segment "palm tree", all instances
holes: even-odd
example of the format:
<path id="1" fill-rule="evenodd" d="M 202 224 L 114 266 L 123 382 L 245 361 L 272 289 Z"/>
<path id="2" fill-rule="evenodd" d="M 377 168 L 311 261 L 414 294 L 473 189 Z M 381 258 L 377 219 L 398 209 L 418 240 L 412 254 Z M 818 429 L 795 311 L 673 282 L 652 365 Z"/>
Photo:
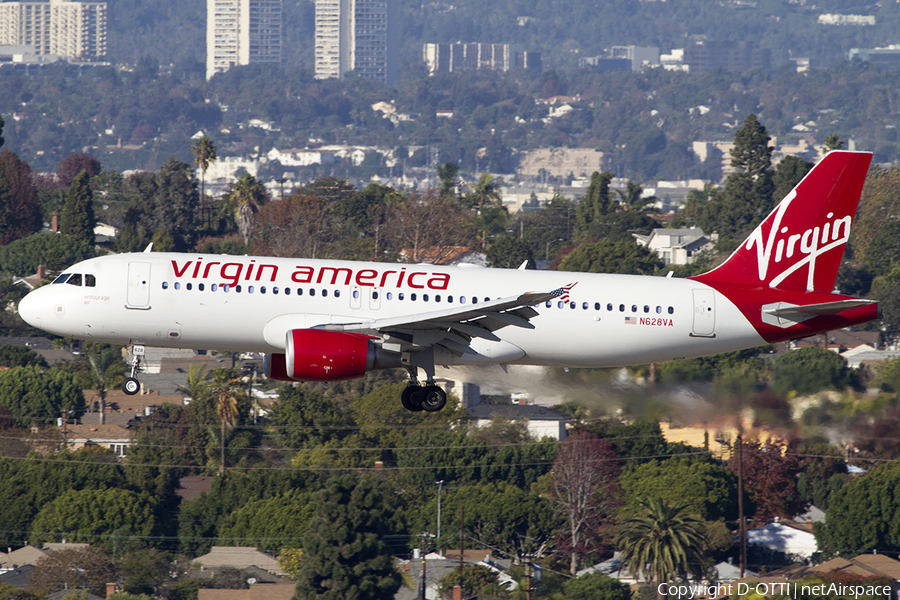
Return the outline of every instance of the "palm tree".
<path id="1" fill-rule="evenodd" d="M 239 415 L 239 403 L 243 395 L 242 383 L 239 377 L 235 377 L 233 369 L 222 368 L 214 370 L 213 379 L 209 386 L 209 392 L 216 404 L 216 413 L 220 421 L 221 427 L 220 443 L 221 447 L 221 453 L 220 474 L 225 472 L 225 433 L 226 427 L 233 427 Z"/>
<path id="2" fill-rule="evenodd" d="M 124 364 L 119 353 L 114 348 L 101 344 L 86 344 L 84 350 L 91 368 L 87 376 L 91 386 L 95 386 L 100 396 L 100 413 L 99 424 L 105 424 L 105 418 L 106 398 L 109 390 L 118 386 L 124 378 Z"/>
<path id="3" fill-rule="evenodd" d="M 194 143 L 191 147 L 191 152 L 195 155 L 194 164 L 200 167 L 201 174 L 201 202 L 205 201 L 205 175 L 209 165 L 217 160 L 215 145 L 209 136 L 203 136 Z"/>
<path id="4" fill-rule="evenodd" d="M 186 384 L 177 388 L 181 392 L 188 395 L 193 400 L 201 400 L 208 393 L 209 383 L 212 373 L 206 371 L 206 365 L 192 363 L 189 368 Z"/>
<path id="5" fill-rule="evenodd" d="M 479 213 L 483 213 L 486 204 L 497 204 L 501 199 L 498 182 L 488 173 L 482 173 L 477 184 L 467 198 L 469 204 L 472 206 L 479 205 Z"/>
<path id="6" fill-rule="evenodd" d="M 830 134 L 825 138 L 824 143 L 822 150 L 823 154 L 827 154 L 829 151 L 836 150 L 840 150 L 844 148 L 844 144 L 839 135 L 837 134 Z"/>
<path id="7" fill-rule="evenodd" d="M 248 244 L 252 234 L 253 216 L 266 202 L 266 192 L 261 183 L 248 173 L 244 173 L 232 184 L 231 199 L 237 205 L 236 214 L 237 225 L 244 242 Z"/>
<path id="8" fill-rule="evenodd" d="M 705 573 L 703 552 L 708 543 L 704 530 L 704 521 L 689 513 L 687 506 L 659 499 L 640 502 L 640 509 L 637 514 L 621 522 L 616 542 L 618 547 L 623 550 L 625 563 L 633 576 L 641 575 L 652 584 L 687 578 L 691 575 L 700 580 Z"/>

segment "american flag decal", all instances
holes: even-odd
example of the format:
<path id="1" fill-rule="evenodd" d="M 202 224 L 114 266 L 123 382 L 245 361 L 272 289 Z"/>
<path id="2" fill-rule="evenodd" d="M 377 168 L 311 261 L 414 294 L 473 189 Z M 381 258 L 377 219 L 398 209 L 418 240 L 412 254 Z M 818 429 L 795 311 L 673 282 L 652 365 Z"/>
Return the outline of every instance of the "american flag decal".
<path id="1" fill-rule="evenodd" d="M 573 282 L 550 292 L 554 297 L 560 298 L 561 301 L 565 302 L 569 300 L 569 292 L 578 282 Z"/>
<path id="2" fill-rule="evenodd" d="M 633 324 L 631 325 L 637 324 L 638 320 L 638 318 L 633 316 L 625 316 L 624 319 L 624 323 L 627 324 Z"/>

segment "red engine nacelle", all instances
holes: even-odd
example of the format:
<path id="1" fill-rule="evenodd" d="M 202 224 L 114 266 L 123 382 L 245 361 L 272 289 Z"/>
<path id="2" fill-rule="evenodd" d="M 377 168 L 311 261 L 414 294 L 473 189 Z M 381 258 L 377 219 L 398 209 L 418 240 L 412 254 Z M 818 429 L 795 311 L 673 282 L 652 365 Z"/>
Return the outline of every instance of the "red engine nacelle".
<path id="1" fill-rule="evenodd" d="M 287 381 L 334 381 L 360 377 L 370 370 L 377 368 L 388 368 L 400 365 L 399 357 L 377 348 L 370 337 L 366 335 L 317 329 L 296 329 L 286 332 L 286 354 L 270 354 L 265 357 L 264 366 L 266 376 L 272 379 Z"/>

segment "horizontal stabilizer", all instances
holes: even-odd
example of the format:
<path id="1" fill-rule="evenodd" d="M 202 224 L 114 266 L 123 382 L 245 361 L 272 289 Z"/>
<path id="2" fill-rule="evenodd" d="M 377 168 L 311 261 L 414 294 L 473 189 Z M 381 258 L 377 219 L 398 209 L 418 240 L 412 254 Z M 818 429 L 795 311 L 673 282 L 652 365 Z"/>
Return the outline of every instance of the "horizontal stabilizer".
<path id="1" fill-rule="evenodd" d="M 817 316 L 835 315 L 847 310 L 878 303 L 874 300 L 858 299 L 851 299 L 807 305 L 798 305 L 782 302 L 764 305 L 762 309 L 762 320 L 767 323 L 781 327 L 788 327 Z"/>

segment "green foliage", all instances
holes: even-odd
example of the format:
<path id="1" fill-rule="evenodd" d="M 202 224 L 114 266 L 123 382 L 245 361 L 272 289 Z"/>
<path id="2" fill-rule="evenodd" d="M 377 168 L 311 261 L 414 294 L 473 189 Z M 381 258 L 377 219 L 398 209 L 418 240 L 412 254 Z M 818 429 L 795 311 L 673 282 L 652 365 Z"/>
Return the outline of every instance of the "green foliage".
<path id="1" fill-rule="evenodd" d="M 849 370 L 845 359 L 827 349 L 815 347 L 807 347 L 789 351 L 780 355 L 772 362 L 773 388 L 777 393 L 786 394 L 793 392 L 802 395 L 814 393 L 824 389 L 843 390 L 849 384 Z"/>
<path id="2" fill-rule="evenodd" d="M 20 426 L 29 426 L 33 423 L 46 423 L 53 422 L 65 412 L 71 415 L 79 416 L 85 408 L 85 400 L 81 388 L 71 373 L 61 368 L 43 369 L 33 365 L 13 368 L 6 371 L 0 371 L 0 405 L 7 407 Z"/>
<path id="3" fill-rule="evenodd" d="M 450 162 L 445 162 L 436 166 L 437 174 L 440 181 L 440 192 L 442 196 L 452 195 L 459 182 L 458 175 L 460 169 L 457 164 Z"/>
<path id="4" fill-rule="evenodd" d="M 533 262 L 533 256 L 531 248 L 527 243 L 515 237 L 503 236 L 488 246 L 486 252 L 486 258 L 488 266 L 496 268 L 504 268 L 513 269 L 518 268 L 524 262 Z"/>
<path id="5" fill-rule="evenodd" d="M 44 600 L 45 596 L 22 589 L 5 582 L 0 582 L 0 600 Z"/>
<path id="6" fill-rule="evenodd" d="M 580 242 L 587 241 L 593 238 L 604 237 L 607 232 L 603 226 L 605 218 L 615 209 L 609 186 L 614 176 L 612 172 L 594 172 L 591 176 L 591 181 L 586 194 L 578 203 L 576 210 L 575 240 Z"/>
<path id="7" fill-rule="evenodd" d="M 0 365 L 11 368 L 15 367 L 34 366 L 42 368 L 47 368 L 48 366 L 44 358 L 26 346 L 0 345 Z"/>
<path id="8" fill-rule="evenodd" d="M 75 237 L 63 234 L 49 234 L 39 233 L 15 241 L 5 246 L 0 247 L 0 271 L 7 273 L 15 273 L 24 275 L 35 273 L 39 265 L 44 264 L 50 271 L 59 271 L 75 263 L 93 256 L 94 252 L 92 246 L 86 242 Z"/>
<path id="9" fill-rule="evenodd" d="M 190 165 L 171 157 L 154 173 L 138 173 L 127 178 L 125 192 L 130 198 L 125 222 L 136 226 L 144 240 L 150 238 L 159 232 L 171 236 L 174 251 L 184 251 L 192 248 L 196 238 L 195 225 L 198 213 L 199 195 Z"/>
<path id="10" fill-rule="evenodd" d="M 274 554 L 283 548 L 299 548 L 301 538 L 306 531 L 315 508 L 312 502 L 312 491 L 292 491 L 267 499 L 251 500 L 234 510 L 225 520 L 220 530 L 220 540 L 223 545 L 230 545 L 231 539 L 244 546 L 256 545 L 261 551 Z"/>
<path id="11" fill-rule="evenodd" d="M 787 156 L 776 165 L 773 177 L 773 181 L 775 188 L 773 198 L 776 202 L 780 202 L 803 178 L 809 171 L 813 167 L 813 163 L 794 156 Z"/>
<path id="12" fill-rule="evenodd" d="M 36 516 L 32 526 L 37 533 L 31 535 L 35 542 L 59 541 L 64 537 L 73 541 L 104 544 L 112 534 L 118 535 L 146 537 L 153 533 L 155 521 L 153 515 L 154 503 L 148 493 L 137 494 L 124 489 L 88 490 L 74 490 L 66 492 L 44 507 Z"/>
<path id="13" fill-rule="evenodd" d="M 383 498 L 370 480 L 347 475 L 330 479 L 323 490 L 318 492 L 315 497 L 316 511 L 302 542 L 304 553 L 297 586 L 297 596 L 312 596 L 326 600 L 392 597 L 401 586 L 401 577 L 394 568 L 391 553 L 383 540 L 389 530 L 387 526 L 390 516 L 386 512 Z"/>
<path id="14" fill-rule="evenodd" d="M 1 151 L 0 156 L 0 245 L 5 245 L 13 241 L 40 231 L 42 220 L 36 192 L 32 181 L 33 177 L 30 167 L 15 154 L 9 151 Z M 2 136 L 0 136 L 0 146 L 2 146 Z"/>
<path id="15" fill-rule="evenodd" d="M 485 566 L 476 564 L 465 564 L 462 569 L 462 573 L 455 569 L 444 576 L 438 583 L 438 593 L 441 598 L 451 598 L 453 588 L 458 584 L 462 589 L 463 598 L 472 597 L 487 597 L 491 598 L 504 597 L 506 590 L 500 585 L 498 575 Z"/>
<path id="16" fill-rule="evenodd" d="M 285 548 L 280 551 L 278 558 L 279 567 L 292 579 L 296 580 L 299 576 L 300 569 L 302 564 L 303 550 L 295 548 Z"/>
<path id="17" fill-rule="evenodd" d="M 627 585 L 602 573 L 594 572 L 568 580 L 563 587 L 566 600 L 631 600 L 631 593 Z"/>
<path id="18" fill-rule="evenodd" d="M 93 197 L 89 182 L 89 173 L 83 169 L 75 178 L 66 196 L 66 200 L 60 218 L 60 229 L 61 233 L 69 235 L 88 244 L 94 244 L 94 228 L 96 224 L 93 208 Z"/>
<path id="19" fill-rule="evenodd" d="M 895 493 L 900 485 L 900 461 L 895 460 L 879 466 L 869 473 L 852 480 L 831 496 L 824 526 L 815 530 L 818 545 L 821 551 L 839 554 L 843 556 L 852 556 L 877 550 L 883 553 L 900 551 L 900 497 Z"/>
<path id="20" fill-rule="evenodd" d="M 39 559 L 37 563 L 37 568 L 29 580 L 29 588 L 46 596 L 64 589 L 76 590 L 81 594 L 87 592 L 97 595 L 105 596 L 106 583 L 117 579 L 118 565 L 114 557 L 98 547 L 89 547 L 82 549 L 64 549 L 55 551 Z"/>
<path id="21" fill-rule="evenodd" d="M 559 266 L 560 270 L 567 271 L 645 275 L 650 275 L 664 266 L 656 254 L 638 245 L 633 241 L 613 241 L 605 239 L 595 242 L 590 242 L 579 245 L 563 259 Z"/>
<path id="22" fill-rule="evenodd" d="M 636 514 L 641 508 L 641 503 L 650 500 L 660 500 L 680 503 L 690 512 L 707 521 L 714 521 L 721 518 L 732 520 L 737 517 L 737 478 L 731 471 L 708 460 L 686 457 L 673 457 L 665 460 L 652 460 L 624 471 L 620 479 L 620 484 L 625 494 L 625 505 L 622 510 L 626 514 Z"/>
<path id="23" fill-rule="evenodd" d="M 620 521 L 617 545 L 624 553 L 624 560 L 631 573 L 639 573 L 654 584 L 692 577 L 699 579 L 705 575 L 704 549 L 707 543 L 703 522 L 692 514 L 685 505 L 664 500 L 652 499 L 640 503 L 638 514 Z"/>

